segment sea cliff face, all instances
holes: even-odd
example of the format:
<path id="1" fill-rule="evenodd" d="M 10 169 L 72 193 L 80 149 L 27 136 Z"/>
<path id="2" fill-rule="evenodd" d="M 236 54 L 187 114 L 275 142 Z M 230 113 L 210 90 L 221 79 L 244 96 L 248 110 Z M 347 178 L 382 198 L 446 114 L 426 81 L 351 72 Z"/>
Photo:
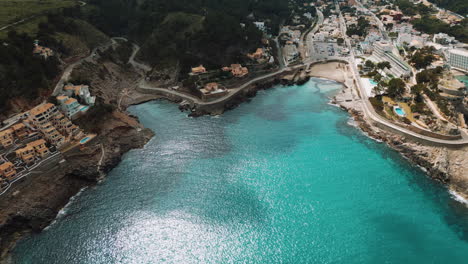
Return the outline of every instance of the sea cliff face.
<path id="1" fill-rule="evenodd" d="M 1 262 L 6 262 L 9 251 L 14 247 L 16 241 L 23 236 L 32 232 L 39 232 L 52 222 L 58 213 L 68 202 L 70 198 L 79 192 L 83 187 L 95 185 L 103 175 L 116 166 L 120 161 L 123 154 L 132 149 L 143 147 L 153 135 L 152 131 L 139 127 L 135 127 L 127 123 L 132 117 L 121 118 L 123 114 L 113 114 L 104 119 L 103 129 L 98 137 L 91 141 L 83 151 L 75 150 L 65 154 L 53 164 L 39 168 L 36 174 L 31 175 L 16 183 L 12 187 L 0 200 L 0 240 Z M 102 157 L 102 166 L 97 165 Z"/>
<path id="2" fill-rule="evenodd" d="M 99 136 L 86 144 L 86 148 L 82 149 L 76 148 L 63 154 L 48 165 L 42 166 L 33 174 L 13 184 L 10 190 L 0 198 L 0 263 L 7 262 L 9 253 L 14 246 L 16 241 L 25 235 L 34 232 L 40 232 L 56 218 L 58 212 L 69 202 L 70 198 L 77 194 L 82 188 L 94 185 L 120 162 L 122 155 L 132 149 L 143 147 L 153 135 L 152 131 L 141 126 L 136 118 L 127 114 L 124 110 L 119 110 L 118 101 L 121 96 L 121 91 L 127 87 L 133 88 L 139 75 L 134 71 L 112 62 L 107 62 L 102 64 L 87 62 L 76 69 L 75 77 L 80 77 L 91 81 L 92 93 L 96 95 L 102 100 L 116 110 L 99 117 L 99 122 L 92 127 Z M 132 98 L 131 103 L 137 103 L 154 98 L 154 97 Z M 85 115 L 83 122 L 88 122 Z M 123 105 L 119 108 L 125 109 Z"/>

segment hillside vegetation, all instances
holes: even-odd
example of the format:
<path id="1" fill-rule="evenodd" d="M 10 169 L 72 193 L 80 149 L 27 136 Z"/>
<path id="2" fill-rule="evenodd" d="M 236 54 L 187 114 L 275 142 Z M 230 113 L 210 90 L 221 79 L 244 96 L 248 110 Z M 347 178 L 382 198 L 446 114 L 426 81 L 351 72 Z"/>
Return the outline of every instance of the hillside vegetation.
<path id="1" fill-rule="evenodd" d="M 164 68 L 178 66 L 182 73 L 186 73 L 190 68 L 199 64 L 203 64 L 209 68 L 242 61 L 242 55 L 252 51 L 261 46 L 262 33 L 254 26 L 253 21 L 264 21 L 270 33 L 274 35 L 278 33 L 280 22 L 288 20 L 290 13 L 289 1 L 279 0 L 179 0 L 175 1 L 157 0 L 91 0 L 86 15 L 89 21 L 109 35 L 122 35 L 127 36 L 140 44 L 142 48 L 137 58 L 158 68 Z"/>
<path id="2" fill-rule="evenodd" d="M 431 2 L 442 8 L 447 9 L 454 12 L 464 16 L 466 17 L 468 14 L 468 1 L 464 0 L 430 0 L 430 2 Z"/>
<path id="3" fill-rule="evenodd" d="M 108 37 L 87 22 L 80 19 L 79 7 L 75 7 L 70 9 L 64 9 L 58 12 L 54 12 L 42 17 L 36 24 L 31 24 L 32 30 L 28 32 L 17 32 L 13 30 L 9 31 L 5 35 L 2 40 L 3 45 L 0 45 L 0 112 L 8 111 L 10 106 L 9 100 L 17 97 L 27 102 L 31 102 L 49 95 L 57 77 L 61 74 L 61 64 L 57 56 L 53 56 L 46 59 L 33 55 L 34 40 L 38 40 L 40 45 L 51 48 L 55 54 L 60 55 L 64 59 L 78 55 L 83 56 L 87 55 L 92 48 L 109 41 Z"/>
<path id="4" fill-rule="evenodd" d="M 29 17 L 35 15 L 41 14 L 47 11 L 54 10 L 61 8 L 74 6 L 78 2 L 70 0 L 0 0 L 0 27 L 18 20 Z"/>

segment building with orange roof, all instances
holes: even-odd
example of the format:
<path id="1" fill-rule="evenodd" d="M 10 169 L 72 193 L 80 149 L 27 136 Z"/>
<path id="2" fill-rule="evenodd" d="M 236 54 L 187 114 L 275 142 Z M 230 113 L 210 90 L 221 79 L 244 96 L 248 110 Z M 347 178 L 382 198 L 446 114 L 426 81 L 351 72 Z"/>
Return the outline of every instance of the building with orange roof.
<path id="1" fill-rule="evenodd" d="M 191 68 L 191 73 L 192 75 L 196 75 L 206 73 L 206 69 L 207 68 L 203 67 L 203 65 L 199 65 L 198 67 Z"/>
<path id="2" fill-rule="evenodd" d="M 250 59 L 254 59 L 256 60 L 261 59 L 264 55 L 263 49 L 261 48 L 257 48 L 257 49 L 254 53 L 248 54 L 247 55 Z"/>
<path id="3" fill-rule="evenodd" d="M 54 54 L 52 50 L 49 48 L 41 46 L 37 44 L 35 44 L 33 52 L 33 54 L 40 56 L 41 56 L 46 59 Z"/>
<path id="4" fill-rule="evenodd" d="M 233 75 L 234 76 L 239 78 L 244 76 L 248 74 L 248 69 L 246 67 L 242 67 L 242 65 L 240 64 L 231 64 L 231 72 Z"/>
<path id="5" fill-rule="evenodd" d="M 74 136 L 76 136 L 81 133 L 80 129 L 61 113 L 56 114 L 52 119 L 52 123 L 62 134 L 66 134 Z"/>
<path id="6" fill-rule="evenodd" d="M 10 128 L 2 131 L 0 131 L 0 144 L 5 148 L 10 147 L 14 142 L 14 130 Z"/>
<path id="7" fill-rule="evenodd" d="M 66 96 L 58 96 L 57 98 L 58 104 L 59 102 L 60 110 L 69 118 L 73 118 L 77 116 L 77 114 L 82 113 L 81 109 L 86 108 L 87 110 L 86 106 L 81 105 L 77 100 L 77 99 Z"/>
<path id="8" fill-rule="evenodd" d="M 43 158 L 50 153 L 49 150 L 46 145 L 46 141 L 44 139 L 41 139 L 37 140 L 27 144 L 28 147 L 32 147 L 34 149 L 35 155 L 40 157 Z"/>
<path id="9" fill-rule="evenodd" d="M 29 118 L 33 123 L 36 126 L 49 122 L 49 119 L 56 114 L 57 114 L 58 110 L 53 103 L 46 103 L 42 104 L 35 107 L 29 111 Z"/>
<path id="10" fill-rule="evenodd" d="M 55 106 L 51 103 L 41 104 L 41 105 L 37 106 L 29 111 L 29 119 L 36 128 L 40 130 L 46 139 L 51 143 L 57 146 L 62 145 L 65 141 L 65 137 L 61 134 L 56 129 L 51 122 L 51 121 L 59 112 Z"/>
<path id="11" fill-rule="evenodd" d="M 16 170 L 12 162 L 6 162 L 2 164 L 0 164 L 0 176 L 5 179 L 10 180 L 16 176 Z"/>
<path id="12" fill-rule="evenodd" d="M 64 86 L 63 90 L 66 96 L 71 97 L 79 98 L 81 102 L 82 102 L 87 105 L 94 105 L 95 103 L 96 97 L 92 96 L 89 90 L 89 86 L 85 85 L 78 85 L 68 84 Z"/>
<path id="13" fill-rule="evenodd" d="M 204 88 L 200 89 L 200 90 L 202 94 L 202 99 L 207 99 L 220 97 L 228 93 L 228 92 L 225 88 L 221 88 L 219 84 L 215 82 L 210 82 L 212 83 L 207 83 Z"/>
<path id="14" fill-rule="evenodd" d="M 29 130 L 24 123 L 20 122 L 12 126 L 12 128 L 16 137 L 20 139 L 22 139 L 28 136 L 30 132 Z"/>
<path id="15" fill-rule="evenodd" d="M 33 147 L 29 146 L 26 146 L 22 148 L 16 150 L 15 153 L 17 157 L 22 159 L 24 163 L 30 164 L 34 162 L 35 158 L 35 151 Z"/>
<path id="16" fill-rule="evenodd" d="M 48 122 L 42 126 L 40 130 L 44 135 L 47 140 L 54 145 L 59 146 L 61 146 L 65 141 L 65 137 L 55 128 L 51 122 Z"/>

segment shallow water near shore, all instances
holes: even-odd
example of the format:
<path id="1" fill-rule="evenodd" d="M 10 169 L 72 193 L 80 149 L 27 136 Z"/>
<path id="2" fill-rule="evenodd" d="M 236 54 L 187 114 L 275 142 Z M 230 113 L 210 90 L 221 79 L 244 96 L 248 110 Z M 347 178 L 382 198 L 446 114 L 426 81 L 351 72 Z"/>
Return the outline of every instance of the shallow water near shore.
<path id="1" fill-rule="evenodd" d="M 366 137 L 355 127 L 348 125 L 349 114 L 328 104 L 328 98 L 342 88 L 339 84 L 325 80 L 313 79 L 304 85 L 287 87 L 279 86 L 267 91 L 261 91 L 252 101 L 218 117 L 189 118 L 186 113 L 180 113 L 176 105 L 165 102 L 151 102 L 132 107 L 130 111 L 139 116 L 142 123 L 155 131 L 156 135 L 144 148 L 127 153 L 119 166 L 115 168 L 101 184 L 85 191 L 68 206 L 65 214 L 45 231 L 22 240 L 14 251 L 13 258 L 15 263 L 255 263 L 465 263 L 468 259 L 468 209 L 450 196 L 446 188 L 427 178 L 421 170 L 411 165 L 393 150 Z"/>

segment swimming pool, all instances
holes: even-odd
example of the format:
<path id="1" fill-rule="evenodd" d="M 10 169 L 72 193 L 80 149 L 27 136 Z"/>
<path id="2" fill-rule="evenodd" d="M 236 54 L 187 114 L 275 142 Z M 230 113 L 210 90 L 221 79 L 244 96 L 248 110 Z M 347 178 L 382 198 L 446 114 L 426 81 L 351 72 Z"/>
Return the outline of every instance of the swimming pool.
<path id="1" fill-rule="evenodd" d="M 91 139 L 90 137 L 86 137 L 80 140 L 81 145 L 82 144 L 84 144 Z"/>
<path id="2" fill-rule="evenodd" d="M 89 108 L 89 106 L 82 106 L 84 107 L 80 108 L 81 113 L 82 112 L 86 112 Z"/>
<path id="3" fill-rule="evenodd" d="M 368 79 L 371 85 L 373 86 L 377 86 L 379 84 L 376 82 L 372 79 Z"/>
<path id="4" fill-rule="evenodd" d="M 404 110 L 402 108 L 398 107 L 394 107 L 394 110 L 398 115 L 403 117 L 407 115 L 406 114 Z"/>

